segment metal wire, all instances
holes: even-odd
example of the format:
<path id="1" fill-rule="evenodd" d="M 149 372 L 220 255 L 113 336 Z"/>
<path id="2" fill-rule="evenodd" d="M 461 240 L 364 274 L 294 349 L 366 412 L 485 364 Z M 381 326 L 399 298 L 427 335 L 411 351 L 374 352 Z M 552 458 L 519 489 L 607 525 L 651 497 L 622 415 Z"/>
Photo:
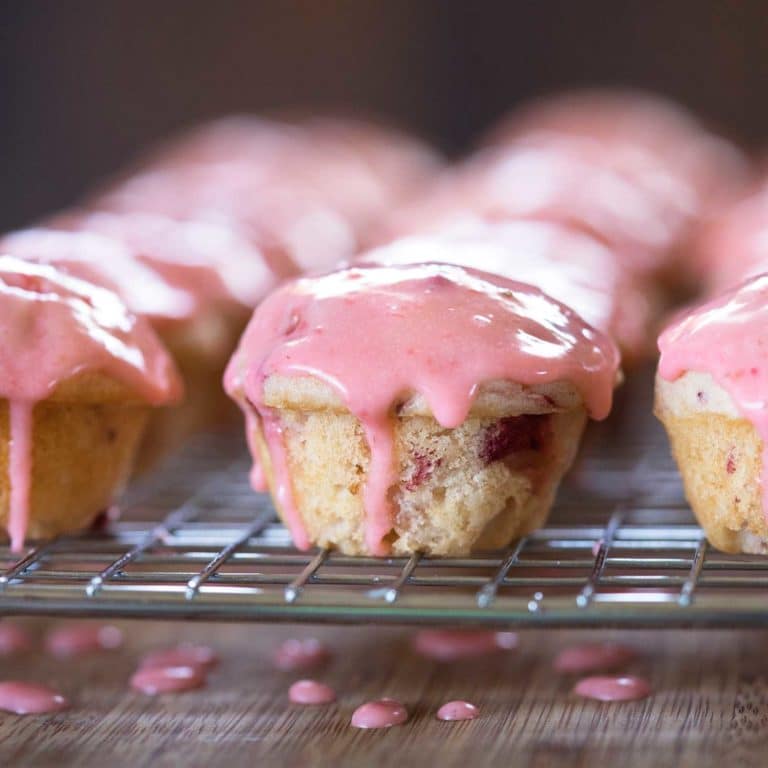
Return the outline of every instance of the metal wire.
<path id="1" fill-rule="evenodd" d="M 768 625 L 768 558 L 724 555 L 709 548 L 686 505 L 662 435 L 646 417 L 639 428 L 626 428 L 638 414 L 632 409 L 619 420 L 588 435 L 586 452 L 566 484 L 549 525 L 504 550 L 446 559 L 415 555 L 402 558 L 355 558 L 326 550 L 296 551 L 285 528 L 276 522 L 268 498 L 254 495 L 247 485 L 247 461 L 238 440 L 224 434 L 199 441 L 156 475 L 130 490 L 121 519 L 103 529 L 30 547 L 21 557 L 0 546 L 0 613 L 280 621 L 375 622 L 493 626 L 530 625 L 607 626 Z"/>

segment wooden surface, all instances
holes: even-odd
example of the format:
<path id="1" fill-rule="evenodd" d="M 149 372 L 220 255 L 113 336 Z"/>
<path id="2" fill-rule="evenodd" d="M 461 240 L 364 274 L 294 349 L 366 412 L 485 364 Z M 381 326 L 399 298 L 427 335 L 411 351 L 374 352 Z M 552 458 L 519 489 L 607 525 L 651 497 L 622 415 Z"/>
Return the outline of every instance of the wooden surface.
<path id="1" fill-rule="evenodd" d="M 0 678 L 50 682 L 73 700 L 72 709 L 49 717 L 0 716 L 0 765 L 25 766 L 282 766 L 543 766 L 654 766 L 767 765 L 768 756 L 768 633 L 760 631 L 522 632 L 518 651 L 455 664 L 436 664 L 420 658 L 409 650 L 410 630 L 289 627 L 135 622 L 121 624 L 128 638 L 125 648 L 66 663 L 34 653 L 0 661 Z M 608 637 L 632 644 L 643 653 L 629 670 L 649 677 L 655 691 L 652 698 L 637 703 L 601 704 L 578 699 L 569 694 L 573 679 L 550 671 L 555 651 L 571 643 Z M 203 642 L 218 648 L 223 660 L 203 690 L 151 699 L 129 691 L 126 683 L 142 651 L 183 640 Z M 340 695 L 337 706 L 299 708 L 288 703 L 287 688 L 302 675 L 274 670 L 269 655 L 284 637 L 321 637 L 334 651 L 333 660 L 314 676 L 333 685 Z M 385 696 L 400 698 L 412 713 L 408 724 L 385 731 L 359 731 L 348 726 L 352 709 L 367 699 Z M 439 723 L 433 715 L 441 703 L 454 698 L 468 698 L 481 708 L 479 720 L 455 724 Z M 44 624 L 27 622 L 38 633 Z"/>

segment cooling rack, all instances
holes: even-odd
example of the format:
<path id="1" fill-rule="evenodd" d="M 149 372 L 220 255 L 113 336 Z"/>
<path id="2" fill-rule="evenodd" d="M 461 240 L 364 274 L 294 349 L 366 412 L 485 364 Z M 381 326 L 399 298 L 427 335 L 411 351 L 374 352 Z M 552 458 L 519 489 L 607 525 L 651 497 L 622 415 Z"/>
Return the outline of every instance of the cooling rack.
<path id="1" fill-rule="evenodd" d="M 504 551 L 481 552 L 464 558 L 354 558 L 323 550 L 302 552 L 295 549 L 265 496 L 255 496 L 246 483 L 248 463 L 239 437 L 224 434 L 204 437 L 128 493 L 121 518 L 86 534 L 31 546 L 21 559 L 0 548 L 0 613 L 256 621 L 369 622 L 498 626 L 525 625 L 601 626 L 768 625 L 768 558 L 725 555 L 709 549 L 685 504 L 663 435 L 650 416 L 647 398 L 629 388 L 624 397 L 636 407 L 620 406 L 616 417 L 588 433 L 584 454 L 565 485 L 550 524 Z"/>

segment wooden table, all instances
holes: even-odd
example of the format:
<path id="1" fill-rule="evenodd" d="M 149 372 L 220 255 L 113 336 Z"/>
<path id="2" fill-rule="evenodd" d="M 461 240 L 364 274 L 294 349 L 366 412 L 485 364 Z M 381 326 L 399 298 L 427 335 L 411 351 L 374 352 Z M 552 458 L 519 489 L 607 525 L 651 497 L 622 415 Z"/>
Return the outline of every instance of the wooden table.
<path id="1" fill-rule="evenodd" d="M 148 622 L 125 622 L 126 647 L 65 663 L 36 652 L 0 661 L 3 677 L 52 683 L 73 700 L 72 709 L 49 717 L 0 716 L 0 766 L 41 768 L 71 766 L 335 766 L 472 766 L 617 766 L 624 767 L 768 765 L 768 633 L 761 631 L 649 631 L 621 632 L 533 631 L 521 633 L 519 650 L 454 664 L 433 663 L 416 656 L 409 648 L 410 629 L 286 627 Z M 643 653 L 629 670 L 650 678 L 655 692 L 651 699 L 635 703 L 603 704 L 577 699 L 569 692 L 574 679 L 550 671 L 555 652 L 570 643 L 609 638 L 630 643 Z M 129 691 L 126 684 L 141 652 L 185 640 L 207 643 L 219 649 L 223 660 L 203 690 L 151 699 Z M 337 706 L 302 708 L 288 704 L 287 688 L 302 675 L 274 670 L 269 656 L 282 638 L 318 636 L 335 651 L 332 662 L 313 676 L 334 686 L 340 695 Z M 408 724 L 385 731 L 362 731 L 349 727 L 351 711 L 365 700 L 385 696 L 401 699 L 412 713 Z M 454 698 L 466 698 L 480 706 L 481 718 L 463 723 L 441 723 L 434 718 L 439 704 Z M 43 622 L 26 622 L 36 632 L 43 632 Z"/>

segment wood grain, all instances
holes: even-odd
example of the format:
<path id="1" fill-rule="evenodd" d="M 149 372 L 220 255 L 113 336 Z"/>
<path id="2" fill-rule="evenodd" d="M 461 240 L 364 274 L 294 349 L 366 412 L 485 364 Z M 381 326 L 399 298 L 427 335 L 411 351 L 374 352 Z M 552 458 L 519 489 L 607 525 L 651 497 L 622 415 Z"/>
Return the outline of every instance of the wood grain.
<path id="1" fill-rule="evenodd" d="M 58 766 L 342 766 L 572 766 L 619 765 L 623 768 L 673 766 L 765 765 L 768 743 L 768 636 L 765 632 L 681 631 L 601 633 L 542 631 L 522 633 L 519 650 L 456 664 L 437 664 L 418 657 L 409 648 L 409 630 L 361 628 L 356 629 L 133 622 L 121 624 L 128 640 L 124 649 L 66 663 L 34 653 L 0 661 L 0 677 L 51 682 L 72 699 L 72 709 L 50 717 L 0 716 L 0 764 L 16 768 Z M 552 657 L 566 644 L 610 637 L 633 645 L 643 653 L 629 670 L 649 677 L 656 693 L 644 702 L 600 705 L 571 696 L 572 678 L 551 672 Z M 222 653 L 222 662 L 204 690 L 152 699 L 129 691 L 126 684 L 141 652 L 185 640 L 209 643 Z M 283 638 L 311 636 L 323 638 L 334 650 L 333 660 L 314 676 L 335 686 L 340 697 L 336 706 L 300 708 L 287 703 L 289 683 L 308 674 L 279 672 L 271 666 L 271 651 Z M 363 732 L 348 726 L 353 709 L 367 699 L 385 696 L 401 699 L 412 714 L 408 724 L 387 731 Z M 482 715 L 475 721 L 447 725 L 434 719 L 441 702 L 463 697 L 479 705 Z M 45 624 L 32 621 L 27 625 L 40 634 Z"/>

